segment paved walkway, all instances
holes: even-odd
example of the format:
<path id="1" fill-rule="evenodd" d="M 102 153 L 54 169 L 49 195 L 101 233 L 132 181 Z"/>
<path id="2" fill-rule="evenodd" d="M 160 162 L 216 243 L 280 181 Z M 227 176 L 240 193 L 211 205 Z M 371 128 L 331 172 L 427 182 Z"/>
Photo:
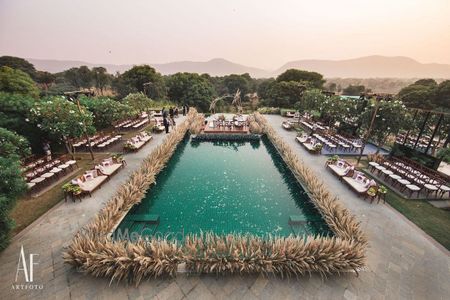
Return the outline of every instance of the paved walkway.
<path id="1" fill-rule="evenodd" d="M 125 181 L 130 173 L 139 167 L 141 161 L 157 145 L 162 141 L 163 135 L 155 135 L 155 139 L 138 153 L 126 156 L 128 167 L 120 172 L 90 198 L 86 198 L 82 203 L 62 203 L 32 225 L 30 229 L 22 233 L 0 256 L 0 299 L 130 299 L 211 299 L 215 298 L 238 299 L 250 299 L 261 298 L 270 299 L 303 298 L 326 299 L 447 299 L 450 294 L 450 255 L 436 246 L 415 227 L 386 205 L 371 205 L 358 198 L 324 168 L 325 157 L 310 155 L 294 141 L 295 133 L 283 130 L 280 125 L 282 120 L 281 116 L 267 116 L 270 122 L 305 162 L 329 185 L 331 190 L 339 196 L 341 200 L 362 222 L 370 243 L 368 251 L 368 268 L 357 277 L 353 274 L 334 276 L 325 280 L 316 275 L 293 279 L 265 278 L 261 276 L 229 276 L 225 277 L 180 275 L 175 279 L 151 279 L 138 287 L 128 286 L 124 283 L 110 285 L 107 280 L 84 275 L 63 264 L 61 256 L 64 246 L 68 244 L 74 233 L 91 219 L 106 200 L 112 196 L 119 185 Z M 43 289 L 38 291 L 22 291 L 12 290 L 16 271 L 20 245 L 24 245 L 25 253 L 33 252 L 40 255 L 40 263 L 35 267 L 34 284 L 44 284 Z"/>

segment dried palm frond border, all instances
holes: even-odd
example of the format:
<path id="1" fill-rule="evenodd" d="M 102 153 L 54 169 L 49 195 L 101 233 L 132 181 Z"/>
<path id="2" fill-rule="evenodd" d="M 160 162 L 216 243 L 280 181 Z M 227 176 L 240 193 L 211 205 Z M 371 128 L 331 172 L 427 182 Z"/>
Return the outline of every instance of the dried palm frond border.
<path id="1" fill-rule="evenodd" d="M 262 238 L 250 235 L 229 235 L 221 236 L 211 233 L 188 237 L 183 248 L 185 262 L 188 270 L 192 272 L 221 274 L 226 273 L 270 273 L 282 276 L 301 275 L 306 273 L 317 272 L 324 275 L 352 270 L 357 271 L 365 265 L 365 252 L 367 241 L 360 228 L 360 224 L 352 214 L 340 204 L 337 198 L 331 194 L 323 183 L 295 154 L 292 150 L 278 135 L 262 115 L 257 113 L 249 117 L 250 124 L 255 123 L 260 130 L 267 135 L 293 173 L 300 182 L 304 184 L 312 201 L 335 234 L 334 237 L 287 237 L 276 237 Z"/>
<path id="2" fill-rule="evenodd" d="M 98 277 L 109 277 L 113 281 L 127 280 L 138 283 L 144 278 L 175 274 L 178 265 L 182 260 L 182 253 L 179 245 L 162 239 L 133 243 L 125 241 L 113 241 L 110 237 L 111 232 L 129 210 L 143 199 L 146 192 L 155 181 L 156 175 L 163 169 L 175 150 L 179 142 L 183 139 L 193 120 L 197 118 L 196 110 L 192 109 L 188 115 L 187 120 L 173 130 L 160 145 L 156 147 L 144 161 L 139 169 L 132 174 L 127 182 L 120 187 L 116 193 L 97 214 L 92 222 L 77 233 L 63 255 L 65 262 L 70 264 L 82 271 Z"/>
<path id="3" fill-rule="evenodd" d="M 202 132 L 205 125 L 205 118 L 203 114 L 197 114 L 193 119 L 190 126 L 189 131 L 191 134 L 196 135 L 200 134 Z"/>
<path id="4" fill-rule="evenodd" d="M 108 277 L 113 281 L 126 280 L 138 284 L 142 279 L 167 275 L 174 276 L 180 263 L 186 263 L 186 271 L 204 273 L 271 273 L 283 276 L 298 275 L 313 272 L 318 272 L 325 275 L 350 270 L 357 270 L 365 265 L 365 249 L 367 242 L 359 227 L 359 223 L 355 219 L 328 191 L 320 181 L 296 156 L 289 147 L 277 135 L 262 115 L 256 113 L 251 121 L 257 125 L 261 131 L 267 135 L 297 178 L 305 183 L 312 200 L 328 224 L 335 233 L 335 237 L 276 237 L 262 238 L 250 235 L 218 235 L 210 233 L 187 237 L 182 245 L 162 239 L 142 240 L 134 243 L 127 241 L 113 241 L 108 235 L 133 205 L 140 202 L 148 188 L 155 182 L 156 175 L 163 169 L 194 120 L 199 123 L 200 119 L 195 111 L 191 111 L 186 122 L 179 126 L 145 159 L 141 168 L 131 175 L 130 179 L 120 187 L 115 195 L 96 216 L 92 222 L 76 234 L 64 255 L 65 261 L 82 271 L 98 277 Z"/>

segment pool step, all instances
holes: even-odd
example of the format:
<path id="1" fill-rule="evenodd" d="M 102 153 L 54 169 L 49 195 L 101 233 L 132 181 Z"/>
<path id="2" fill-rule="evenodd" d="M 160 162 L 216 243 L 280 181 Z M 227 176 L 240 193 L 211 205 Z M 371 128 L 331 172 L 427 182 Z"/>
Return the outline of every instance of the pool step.
<path id="1" fill-rule="evenodd" d="M 313 222 L 322 222 L 322 219 L 319 217 L 311 217 L 307 218 L 306 216 L 302 215 L 291 215 L 289 218 L 288 224 L 289 224 L 294 235 L 297 236 L 310 233 L 310 231 L 307 225 L 308 223 Z"/>
<path id="2" fill-rule="evenodd" d="M 128 216 L 127 220 L 137 222 L 147 222 L 153 224 L 158 224 L 160 219 L 159 216 L 160 215 L 152 214 L 134 214 L 136 215 L 132 215 Z"/>
<path id="3" fill-rule="evenodd" d="M 310 217 L 308 218 L 303 215 L 291 215 L 289 218 L 289 222 L 287 222 L 291 225 L 298 225 L 303 224 L 309 222 L 322 222 L 322 219 L 319 217 Z"/>

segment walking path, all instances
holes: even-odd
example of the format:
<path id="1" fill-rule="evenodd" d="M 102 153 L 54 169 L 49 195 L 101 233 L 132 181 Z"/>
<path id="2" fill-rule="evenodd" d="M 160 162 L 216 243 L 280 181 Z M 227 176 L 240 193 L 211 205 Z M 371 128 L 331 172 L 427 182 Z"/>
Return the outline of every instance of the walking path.
<path id="1" fill-rule="evenodd" d="M 370 243 L 368 251 L 368 268 L 357 277 L 352 272 L 322 280 L 318 275 L 307 276 L 296 279 L 265 278 L 261 276 L 231 276 L 221 277 L 201 275 L 188 276 L 181 274 L 174 279 L 151 279 L 135 287 L 123 283 L 110 285 L 108 280 L 79 273 L 63 263 L 61 255 L 64 246 L 68 244 L 76 231 L 87 223 L 128 177 L 130 173 L 138 168 L 141 162 L 164 138 L 164 134 L 154 135 L 154 140 L 138 153 L 125 156 L 128 166 L 114 177 L 90 198 L 84 199 L 82 203 L 62 203 L 38 220 L 16 238 L 7 249 L 0 254 L 0 299 L 164 299 L 211 299 L 215 298 L 238 299 L 247 299 L 264 298 L 268 299 L 303 298 L 332 299 L 447 299 L 450 294 L 450 257 L 448 252 L 439 248 L 417 228 L 388 206 L 371 204 L 358 198 L 331 174 L 324 167 L 326 157 L 309 154 L 294 141 L 295 133 L 286 131 L 281 128 L 282 117 L 278 116 L 267 116 L 269 121 L 304 161 L 330 188 L 340 199 L 361 221 Z M 39 254 L 39 264 L 35 267 L 34 284 L 44 284 L 43 289 L 35 291 L 11 289 L 14 283 L 20 248 L 22 244 L 26 254 L 31 253 Z"/>

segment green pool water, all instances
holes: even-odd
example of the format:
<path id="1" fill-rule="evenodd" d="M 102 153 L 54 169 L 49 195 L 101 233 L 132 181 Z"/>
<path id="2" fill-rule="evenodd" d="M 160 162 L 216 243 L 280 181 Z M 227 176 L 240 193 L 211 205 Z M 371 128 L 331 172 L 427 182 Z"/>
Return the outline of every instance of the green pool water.
<path id="1" fill-rule="evenodd" d="M 221 234 L 230 233 L 249 233 L 263 237 L 269 234 L 282 236 L 311 234 L 326 235 L 332 234 L 318 212 L 312 204 L 301 185 L 297 181 L 268 139 L 264 137 L 259 141 L 245 142 L 227 141 L 205 142 L 196 142 L 187 136 L 180 144 L 165 169 L 158 175 L 156 184 L 150 188 L 142 202 L 131 209 L 116 231 L 124 232 L 126 228 L 129 233 L 136 232 L 143 236 L 172 234 L 181 237 L 186 234 L 210 231 Z M 291 217 L 302 221 L 298 223 L 289 222 Z"/>

